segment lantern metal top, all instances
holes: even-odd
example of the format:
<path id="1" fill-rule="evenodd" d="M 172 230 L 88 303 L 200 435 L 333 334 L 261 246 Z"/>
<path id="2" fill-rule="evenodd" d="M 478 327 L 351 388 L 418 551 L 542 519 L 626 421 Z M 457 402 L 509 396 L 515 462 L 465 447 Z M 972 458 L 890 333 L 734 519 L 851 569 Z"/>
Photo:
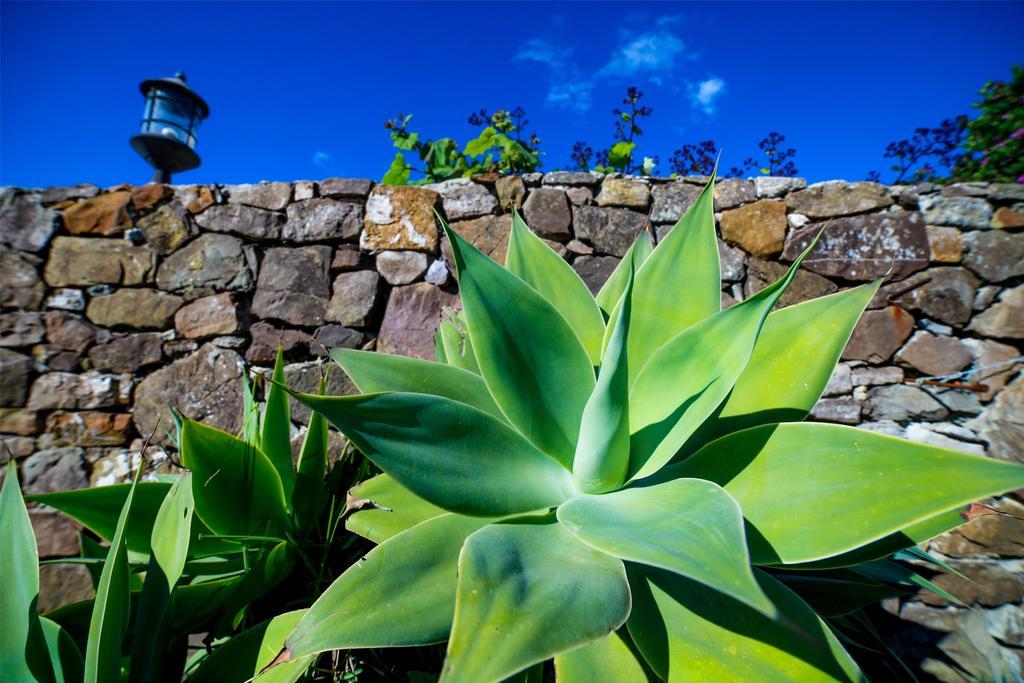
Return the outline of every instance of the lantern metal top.
<path id="1" fill-rule="evenodd" d="M 170 78 L 155 78 L 147 79 L 141 82 L 139 87 L 141 92 L 144 96 L 148 95 L 150 89 L 155 87 L 173 91 L 184 95 L 195 101 L 199 110 L 200 118 L 204 119 L 208 117 L 210 112 L 209 107 L 203 98 L 186 84 L 186 76 L 184 72 L 180 71 Z"/>

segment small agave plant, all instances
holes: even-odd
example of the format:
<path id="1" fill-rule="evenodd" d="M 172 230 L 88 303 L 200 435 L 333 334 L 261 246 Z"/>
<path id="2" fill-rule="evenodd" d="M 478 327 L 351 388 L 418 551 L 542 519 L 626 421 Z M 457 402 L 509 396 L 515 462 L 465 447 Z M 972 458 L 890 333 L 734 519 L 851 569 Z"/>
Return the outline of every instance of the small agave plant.
<path id="1" fill-rule="evenodd" d="M 969 502 L 1024 485 L 1024 467 L 838 425 L 801 423 L 820 396 L 859 317 L 881 281 L 772 312 L 808 252 L 799 257 L 782 279 L 742 302 L 721 311 L 719 262 L 710 184 L 657 248 L 642 234 L 595 299 L 572 269 L 515 217 L 504 269 L 445 226 L 456 264 L 463 308 L 460 319 L 445 322 L 437 334 L 438 362 L 341 349 L 332 356 L 365 394 L 347 397 L 294 395 L 324 416 L 384 472 L 351 491 L 349 529 L 379 544 L 337 579 L 298 622 L 277 658 L 278 664 L 334 649 L 414 646 L 448 642 L 440 680 L 447 683 L 535 680 L 543 663 L 553 658 L 558 681 L 864 680 L 860 670 L 824 618 L 844 614 L 856 603 L 843 586 L 926 585 L 926 581 L 891 559 L 896 552 L 927 558 L 915 545 L 963 523 L 959 513 Z"/>

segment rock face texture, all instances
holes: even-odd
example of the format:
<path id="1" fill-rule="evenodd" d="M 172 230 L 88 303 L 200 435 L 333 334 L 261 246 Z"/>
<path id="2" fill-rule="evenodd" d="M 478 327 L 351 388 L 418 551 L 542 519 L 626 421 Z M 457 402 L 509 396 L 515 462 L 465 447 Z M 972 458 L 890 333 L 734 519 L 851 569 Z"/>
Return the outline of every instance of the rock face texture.
<path id="1" fill-rule="evenodd" d="M 556 172 L 543 175 L 453 180 L 426 187 L 384 187 L 364 178 L 225 186 L 122 186 L 105 191 L 90 185 L 34 190 L 2 188 L 0 206 L 0 465 L 14 456 L 31 491 L 44 491 L 124 481 L 146 436 L 169 448 L 169 403 L 188 416 L 231 431 L 239 429 L 243 375 L 251 366 L 265 372 L 281 347 L 289 383 L 299 390 L 314 390 L 326 349 L 345 346 L 433 359 L 433 334 L 446 309 L 460 306 L 450 247 L 435 222 L 435 210 L 460 234 L 499 263 L 505 260 L 514 207 L 596 294 L 641 230 L 663 237 L 699 196 L 707 179 L 606 177 L 589 173 Z M 772 283 L 824 227 L 820 240 L 782 300 L 783 306 L 885 278 L 842 354 L 841 364 L 810 419 L 863 427 L 984 456 L 1024 462 L 1024 194 L 1019 185 L 978 183 L 895 187 L 837 181 L 808 185 L 802 178 L 722 179 L 712 191 L 718 223 L 723 306 L 732 305 Z M 976 583 L 945 575 L 936 579 L 973 609 L 942 604 L 933 597 L 911 597 L 891 607 L 915 643 L 914 629 L 927 627 L 936 649 L 920 655 L 924 670 L 943 681 L 988 678 L 1015 680 L 1020 667 L 1004 672 L 990 663 L 1024 661 L 1020 612 L 1024 588 L 1024 507 L 1014 495 L 986 502 L 1012 516 L 985 516 L 929 545 Z M 51 513 L 32 511 L 44 556 L 77 553 L 77 530 Z M 43 584 L 69 599 L 82 592 L 79 578 L 50 570 Z M 356 390 L 342 372 L 333 372 L 329 391 L 340 394 Z M 309 412 L 294 405 L 296 429 L 303 430 Z"/>

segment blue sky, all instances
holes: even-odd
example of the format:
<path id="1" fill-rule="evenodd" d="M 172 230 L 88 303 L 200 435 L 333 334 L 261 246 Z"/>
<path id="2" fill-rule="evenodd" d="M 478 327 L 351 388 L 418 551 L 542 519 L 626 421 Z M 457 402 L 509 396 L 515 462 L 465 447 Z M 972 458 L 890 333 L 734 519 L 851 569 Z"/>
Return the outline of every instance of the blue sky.
<path id="1" fill-rule="evenodd" d="M 400 112 L 415 114 L 411 127 L 427 137 L 453 136 L 464 142 L 474 134 L 466 116 L 477 109 L 522 106 L 543 142 L 545 169 L 567 166 L 573 141 L 584 139 L 596 147 L 607 146 L 613 127 L 611 112 L 629 85 L 640 86 L 654 111 L 637 151 L 661 156 L 660 172 L 668 173 L 668 158 L 681 144 L 713 137 L 722 149 L 725 167 L 755 153 L 757 141 L 771 130 L 779 130 L 796 149 L 799 172 L 813 181 L 831 178 L 862 179 L 869 170 L 885 168 L 881 155 L 887 143 L 968 109 L 985 80 L 1009 78 L 1011 64 L 1024 62 L 1024 3 L 526 3 L 59 3 L 0 3 L 0 185 L 39 186 L 89 182 L 105 185 L 146 182 L 152 172 L 127 146 L 143 110 L 137 82 L 185 69 L 191 85 L 209 101 L 213 114 L 200 130 L 201 168 L 175 177 L 176 182 L 245 182 L 351 176 L 381 178 L 394 154 L 383 122 Z"/>

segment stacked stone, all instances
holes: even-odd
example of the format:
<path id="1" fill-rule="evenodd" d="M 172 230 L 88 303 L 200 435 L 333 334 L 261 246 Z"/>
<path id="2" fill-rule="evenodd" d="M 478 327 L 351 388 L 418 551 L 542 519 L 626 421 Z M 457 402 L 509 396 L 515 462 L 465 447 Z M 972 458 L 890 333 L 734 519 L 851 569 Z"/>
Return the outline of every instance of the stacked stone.
<path id="1" fill-rule="evenodd" d="M 18 459 L 26 491 L 42 492 L 124 481 L 138 461 L 142 441 L 152 433 L 158 448 L 147 453 L 147 468 L 170 468 L 167 406 L 231 432 L 239 428 L 243 374 L 250 368 L 267 371 L 280 345 L 286 354 L 286 380 L 297 389 L 314 390 L 327 348 L 362 348 L 432 358 L 434 332 L 445 306 L 459 306 L 450 248 L 434 222 L 435 210 L 472 243 L 501 263 L 506 255 L 513 206 L 520 208 L 528 224 L 596 291 L 648 223 L 661 238 L 693 202 L 708 178 L 639 178 L 554 171 L 515 177 L 482 176 L 421 187 L 387 187 L 360 178 L 228 186 L 79 186 L 38 190 L 0 188 L 0 460 Z M 974 183 L 900 186 L 765 177 L 719 181 L 713 203 L 720 234 L 723 307 L 744 299 L 774 281 L 825 225 L 824 235 L 781 301 L 786 306 L 884 276 L 887 280 L 870 305 L 812 419 L 849 424 L 991 457 L 1024 461 L 1024 377 L 1019 376 L 1024 338 L 1024 189 L 1019 185 Z M 1018 609 L 1024 593 L 1024 509 L 1018 496 L 988 502 L 1012 516 L 990 515 L 931 544 L 978 585 L 947 575 L 938 580 L 981 610 L 950 607 L 931 596 L 889 606 L 902 618 L 946 632 L 939 646 L 965 670 L 981 671 L 989 660 L 1020 657 L 1024 644 Z M 50 513 L 32 515 L 53 556 L 75 547 L 74 527 Z M 328 390 L 338 395 L 355 391 L 341 372 L 333 372 Z M 942 680 L 957 680 L 948 664 L 927 660 Z M 310 413 L 292 404 L 297 439 Z"/>

